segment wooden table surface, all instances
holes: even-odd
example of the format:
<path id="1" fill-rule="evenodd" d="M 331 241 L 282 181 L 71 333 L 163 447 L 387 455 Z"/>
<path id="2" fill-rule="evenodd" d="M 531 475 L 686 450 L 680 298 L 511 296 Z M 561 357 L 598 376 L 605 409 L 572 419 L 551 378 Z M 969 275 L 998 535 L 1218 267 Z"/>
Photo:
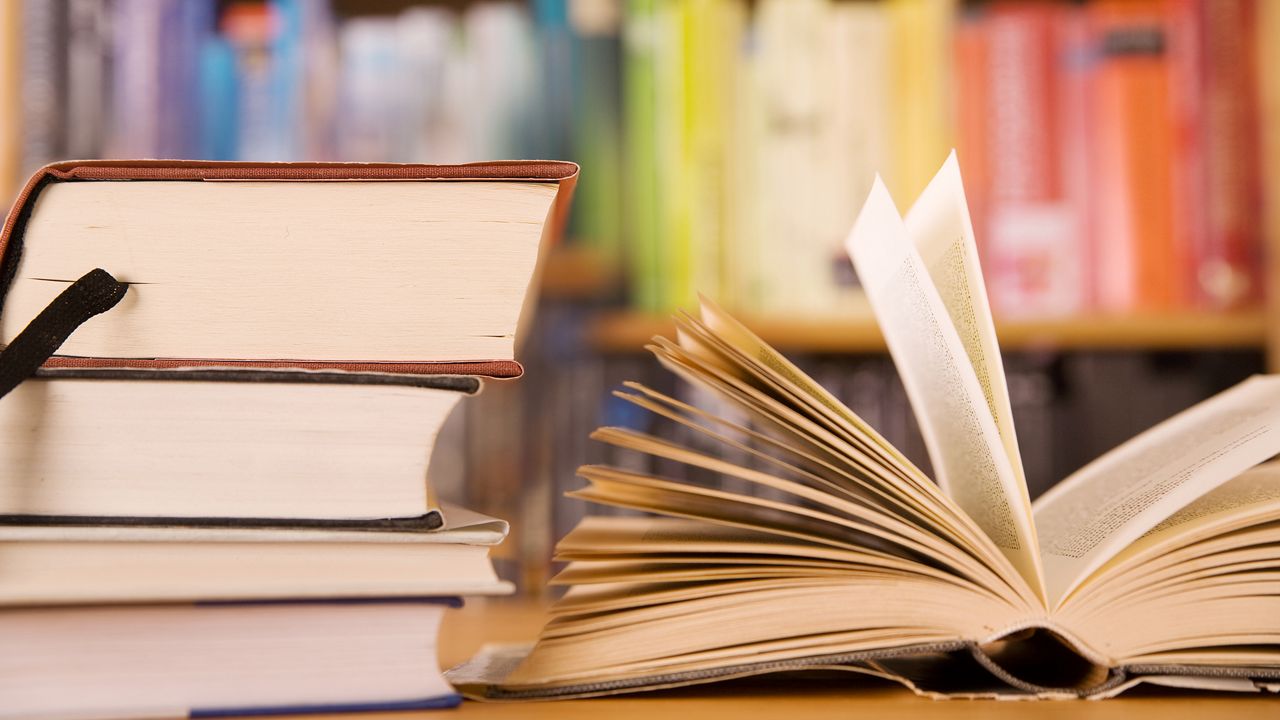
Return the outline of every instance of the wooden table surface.
<path id="1" fill-rule="evenodd" d="M 757 681 L 726 686 L 714 684 L 682 690 L 586 700 L 492 704 L 467 701 L 457 710 L 443 711 L 311 716 L 315 720 L 395 719 L 457 717 L 469 720 L 526 718 L 567 720 L 592 719 L 681 720 L 685 718 L 799 720 L 810 718 L 869 718 L 962 720 L 1005 717 L 1086 720 L 1109 718 L 1128 720 L 1190 718 L 1213 720 L 1247 720 L 1253 718 L 1280 720 L 1280 696 L 1257 694 L 1215 694 L 1185 691 L 1144 689 L 1107 701 L 936 701 L 919 698 L 901 687 L 869 680 L 852 682 L 807 682 Z M 533 640 L 543 619 L 542 606 L 528 602 L 474 600 L 446 617 L 440 648 L 441 665 L 448 668 L 465 660 L 484 643 Z"/>

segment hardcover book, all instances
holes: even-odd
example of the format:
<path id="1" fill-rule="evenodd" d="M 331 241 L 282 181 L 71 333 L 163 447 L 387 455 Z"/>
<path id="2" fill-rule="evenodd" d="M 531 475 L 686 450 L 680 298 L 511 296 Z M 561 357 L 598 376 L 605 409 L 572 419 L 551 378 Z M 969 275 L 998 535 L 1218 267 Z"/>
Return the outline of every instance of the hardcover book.
<path id="1" fill-rule="evenodd" d="M 0 614 L 11 608 L 38 605 L 56 606 L 220 601 L 379 598 L 510 594 L 514 587 L 497 576 L 488 553 L 507 537 L 508 523 L 446 503 L 441 510 L 444 526 L 436 532 L 362 531 L 342 528 L 192 527 L 153 524 L 128 527 L 49 525 L 0 525 L 0 540 L 5 550 L 5 564 L 0 570 Z"/>
<path id="2" fill-rule="evenodd" d="M 458 402 L 481 388 L 477 377 L 324 371 L 244 370 L 153 371 L 61 368 L 22 383 L 0 402 L 0 464 L 7 472 L 0 486 L 0 524 L 132 525 L 145 522 L 187 526 L 344 527 L 377 530 L 434 530 L 441 524 L 431 496 L 428 472 L 437 436 Z"/>
<path id="3" fill-rule="evenodd" d="M 0 241 L 0 343 L 8 343 L 59 293 L 88 270 L 100 267 L 131 287 L 124 307 L 80 328 L 45 366 L 152 370 L 218 366 L 515 377 L 523 371 L 515 359 L 516 341 L 542 249 L 562 226 L 578 166 L 565 162 L 517 161 L 455 165 L 324 163 L 254 163 L 108 160 L 57 163 L 41 169 L 28 182 L 8 215 Z"/>
<path id="4" fill-rule="evenodd" d="M 588 486 L 571 494 L 594 503 L 643 511 L 657 517 L 589 517 L 558 545 L 558 558 L 569 563 L 555 581 L 569 588 L 533 648 L 493 647 L 449 675 L 463 693 L 499 700 L 578 697 L 654 689 L 781 671 L 842 670 L 895 680 L 922 694 L 937 696 L 1106 697 L 1143 683 L 1225 690 L 1280 690 L 1280 464 L 1265 462 L 1280 452 L 1280 376 L 1257 376 L 1165 421 L 1091 462 L 1032 504 L 957 164 L 953 155 L 904 218 L 878 181 L 846 241 L 920 425 L 936 477 L 928 477 L 857 414 L 718 307 L 704 299 L 699 317 L 679 316 L 675 339 L 655 338 L 650 349 L 670 371 L 739 409 L 747 421 L 695 406 L 633 382 L 617 396 L 687 431 L 688 445 L 626 428 L 602 427 L 593 437 L 610 445 L 698 470 L 682 482 L 617 467 L 583 466 Z M 710 478 L 734 481 L 713 489 Z"/>
<path id="5" fill-rule="evenodd" d="M 0 718 L 196 718 L 456 707 L 461 699 L 441 676 L 436 655 L 438 629 L 446 607 L 462 605 L 456 598 L 395 598 L 360 601 L 313 601 L 0 608 L 0 638 L 8 651 L 0 661 Z"/>

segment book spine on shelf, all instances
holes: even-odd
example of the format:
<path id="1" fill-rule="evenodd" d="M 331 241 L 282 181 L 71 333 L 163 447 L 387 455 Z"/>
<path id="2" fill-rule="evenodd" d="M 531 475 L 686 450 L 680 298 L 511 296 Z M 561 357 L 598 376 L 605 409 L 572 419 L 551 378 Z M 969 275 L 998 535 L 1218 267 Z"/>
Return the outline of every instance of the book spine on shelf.
<path id="1" fill-rule="evenodd" d="M 955 0 L 886 0 L 885 5 L 892 27 L 892 54 L 889 64 L 893 94 L 889 109 L 890 125 L 892 133 L 893 163 L 885 179 L 894 197 L 904 199 L 917 197 L 951 150 L 953 143 L 950 93 L 951 53 L 951 34 L 956 5 Z"/>
<path id="2" fill-rule="evenodd" d="M 982 264 L 987 270 L 986 277 L 990 286 L 992 261 L 989 256 L 991 248 L 987 241 L 988 188 L 990 183 L 989 160 L 993 151 L 989 146 L 990 134 L 987 129 L 990 119 L 987 113 L 990 102 L 987 69 L 989 65 L 986 13 L 970 11 L 958 19 L 953 37 L 953 96 L 956 125 L 956 146 L 957 158 L 963 170 L 964 188 Z M 993 304 L 999 304 L 992 286 L 990 299 Z"/>
<path id="3" fill-rule="evenodd" d="M 1172 143 L 1172 219 L 1170 241 L 1175 247 L 1184 248 L 1188 261 L 1182 269 L 1177 280 L 1187 289 L 1186 299 L 1199 304 L 1196 275 L 1198 267 L 1206 258 L 1208 232 L 1206 206 L 1208 188 L 1206 173 L 1207 148 L 1205 87 L 1203 10 L 1201 0 L 1169 0 L 1166 44 L 1169 57 Z"/>
<path id="4" fill-rule="evenodd" d="M 1252 31 L 1257 63 L 1258 120 L 1261 138 L 1263 205 L 1262 223 L 1263 233 L 1259 244 L 1266 261 L 1263 271 L 1267 286 L 1280 277 L 1275 268 L 1280 267 L 1276 257 L 1280 249 L 1280 43 L 1275 42 L 1275 38 L 1280 37 L 1280 3 L 1262 2 L 1257 5 L 1257 21 Z M 1264 291 L 1270 311 L 1280 310 L 1280 294 L 1276 288 L 1266 287 Z M 1274 333 L 1268 349 L 1272 354 L 1280 350 L 1274 343 Z"/>
<path id="5" fill-rule="evenodd" d="M 1205 188 L 1200 198 L 1187 198 L 1190 205 L 1201 208 L 1207 223 L 1194 248 L 1195 263 L 1193 285 L 1196 302 L 1205 309 L 1224 309 L 1256 304 L 1261 298 L 1261 256 L 1257 218 L 1261 212 L 1261 196 L 1258 113 L 1254 64 L 1255 50 L 1252 29 L 1258 18 L 1253 0 L 1202 0 L 1196 3 L 1203 35 L 1203 144 L 1205 151 Z"/>
<path id="6" fill-rule="evenodd" d="M 836 73 L 828 64 L 831 59 L 825 48 L 829 17 L 822 2 L 774 0 L 760 3 L 757 14 L 760 73 L 759 113 L 763 116 L 759 150 L 760 161 L 763 234 L 755 259 L 760 264 L 757 305 L 771 313 L 812 312 L 824 306 L 824 272 L 827 268 L 828 242 L 822 235 L 824 207 L 823 196 L 832 180 L 830 159 L 820 155 L 828 118 L 823 104 L 828 98 L 827 87 Z"/>
<path id="7" fill-rule="evenodd" d="M 1103 0 L 1086 6 L 1099 59 L 1091 80 L 1092 133 L 1091 154 L 1097 200 L 1091 225 L 1095 231 L 1097 294 L 1099 309 L 1110 312 L 1167 311 L 1183 305 L 1184 283 L 1178 282 L 1181 270 L 1189 262 L 1184 248 L 1172 244 L 1172 131 L 1170 117 L 1170 73 L 1167 49 L 1167 16 L 1162 2 L 1115 2 Z"/>
<path id="8" fill-rule="evenodd" d="M 820 266 L 814 282 L 824 288 L 824 306 L 818 310 L 834 314 L 854 314 L 865 310 L 865 297 L 843 243 L 879 169 L 888 165 L 890 130 L 884 110 L 889 105 L 891 93 L 889 83 L 890 27 L 887 14 L 879 5 L 868 3 L 834 3 L 827 5 L 826 38 L 829 81 L 823 90 L 830 119 L 825 123 L 829 129 L 814 161 L 825 164 L 832 178 L 822 197 L 824 222 L 819 231 Z"/>
<path id="9" fill-rule="evenodd" d="M 1057 56 L 1057 95 L 1058 99 L 1060 143 L 1058 153 L 1062 200 L 1070 215 L 1070 228 L 1063 255 L 1066 259 L 1063 272 L 1067 277 L 1060 286 L 1068 299 L 1069 308 L 1056 314 L 1087 314 L 1095 306 L 1094 267 L 1096 252 L 1092 225 L 1093 181 L 1089 150 L 1089 120 L 1091 116 L 1089 82 L 1092 61 L 1090 38 L 1084 12 L 1078 7 L 1063 12 L 1055 28 Z"/>
<path id="10" fill-rule="evenodd" d="M 693 282 L 692 243 L 690 221 L 691 198 L 686 156 L 688 139 L 687 116 L 688 87 L 687 65 L 691 60 L 687 53 L 686 35 L 688 31 L 690 8 L 687 3 L 670 0 L 658 0 L 654 17 L 656 47 L 655 80 L 655 151 L 657 160 L 658 194 L 657 236 L 662 260 L 656 271 L 666 276 L 658 303 L 661 310 L 669 310 L 683 306 Z"/>
<path id="11" fill-rule="evenodd" d="M 659 105 L 658 95 L 659 55 L 665 29 L 660 21 L 658 4 L 663 0 L 627 0 L 623 64 L 624 157 L 629 179 L 624 205 L 627 243 L 630 249 L 630 291 L 633 304 L 642 310 L 655 311 L 662 309 L 667 265 L 659 222 L 663 215 L 657 118 L 666 108 Z"/>
<path id="12" fill-rule="evenodd" d="M 6 109 L 6 113 L 20 113 L 22 173 L 26 174 L 58 158 L 62 154 L 64 143 L 61 101 L 66 72 L 62 41 L 65 30 L 65 4 L 40 0 L 23 0 L 21 4 L 21 71 L 20 82 L 21 102 Z"/>
<path id="13" fill-rule="evenodd" d="M 0 101 L 7 109 L 20 107 L 22 100 L 23 29 L 21 19 L 21 3 L 9 1 L 0 3 Z M 0 203 L 8 204 L 17 192 L 17 183 L 22 171 L 22 140 L 21 113 L 15 112 L 0 113 Z"/>
<path id="14" fill-rule="evenodd" d="M 99 0 L 72 0 L 66 3 L 67 17 L 67 45 L 66 49 L 67 79 L 64 98 L 65 154 L 71 157 L 83 158 L 99 156 L 104 148 L 105 129 L 101 109 L 107 105 L 113 93 L 111 82 L 111 38 L 109 20 L 109 5 Z"/>
<path id="15" fill-rule="evenodd" d="M 565 115 L 561 123 L 573 130 L 567 153 L 591 172 L 583 175 L 577 186 L 570 233 L 583 244 L 597 250 L 606 262 L 615 262 L 622 250 L 622 188 L 625 182 L 622 160 L 622 88 L 618 80 L 621 69 L 621 16 L 619 4 L 610 2 L 570 2 L 564 28 L 563 74 L 571 79 L 569 101 L 560 108 Z M 543 32 L 554 32 L 543 24 Z M 564 5 L 560 3 L 543 3 L 547 5 Z"/>
<path id="16" fill-rule="evenodd" d="M 1084 303 L 1082 257 L 1077 208 L 1064 185 L 1063 161 L 1069 148 L 1062 92 L 1062 27 L 1071 20 L 1068 8 L 1055 5 L 1005 6 L 994 8 L 985 21 L 986 148 L 985 227 L 986 275 L 994 310 L 1004 316 L 1047 316 L 1079 313 Z"/>

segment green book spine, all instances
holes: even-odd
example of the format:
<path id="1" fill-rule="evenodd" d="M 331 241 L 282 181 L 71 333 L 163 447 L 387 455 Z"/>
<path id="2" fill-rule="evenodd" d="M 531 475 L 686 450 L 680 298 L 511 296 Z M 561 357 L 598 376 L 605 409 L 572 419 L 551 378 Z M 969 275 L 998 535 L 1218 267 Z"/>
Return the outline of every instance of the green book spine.
<path id="1" fill-rule="evenodd" d="M 657 0 L 627 0 L 623 56 L 625 82 L 623 103 L 626 176 L 624 211 L 626 222 L 624 236 L 627 242 L 630 288 L 633 304 L 638 310 L 657 311 L 662 309 L 665 264 L 659 234 L 660 218 L 657 131 L 657 51 L 658 35 Z"/>

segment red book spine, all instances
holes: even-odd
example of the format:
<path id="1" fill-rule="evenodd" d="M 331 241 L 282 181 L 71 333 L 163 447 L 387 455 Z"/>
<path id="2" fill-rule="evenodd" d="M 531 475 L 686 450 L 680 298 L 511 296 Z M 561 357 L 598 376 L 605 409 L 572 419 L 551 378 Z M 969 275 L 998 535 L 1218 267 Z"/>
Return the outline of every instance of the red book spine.
<path id="1" fill-rule="evenodd" d="M 1203 71 L 1204 75 L 1203 131 L 1206 154 L 1204 192 L 1201 201 L 1205 207 L 1207 229 L 1194 248 L 1196 301 L 1209 309 L 1220 309 L 1256 305 L 1262 298 L 1260 215 L 1262 208 L 1261 168 L 1259 159 L 1260 135 L 1255 77 L 1253 30 L 1257 15 L 1253 0 L 1203 0 L 1199 3 L 1204 37 Z"/>
<path id="2" fill-rule="evenodd" d="M 991 298 L 996 311 L 1006 316 L 1046 316 L 1078 313 L 1084 304 L 1082 233 L 1065 183 L 1064 162 L 1065 127 L 1060 84 L 1061 45 L 1060 25 L 1070 17 L 1070 8 L 1053 3 L 993 5 L 986 21 L 987 139 L 987 266 Z"/>
<path id="3" fill-rule="evenodd" d="M 1088 29 L 1084 12 L 1079 6 L 1066 7 L 1056 26 L 1058 54 L 1057 75 L 1057 91 L 1059 99 L 1061 136 L 1059 153 L 1063 198 L 1070 215 L 1069 258 L 1063 272 L 1069 276 L 1064 279 L 1072 285 L 1067 291 L 1074 298 L 1081 312 L 1088 312 L 1096 304 L 1092 273 L 1094 249 L 1090 207 L 1093 196 L 1093 181 L 1089 159 L 1089 123 L 1090 113 L 1089 74 L 1093 60 Z"/>
<path id="4" fill-rule="evenodd" d="M 1090 162 L 1095 178 L 1092 226 L 1095 233 L 1095 276 L 1099 308 L 1111 312 L 1165 311 L 1184 305 L 1185 283 L 1179 281 L 1180 270 L 1189 263 L 1182 248 L 1173 241 L 1173 130 L 1170 89 L 1170 66 L 1166 47 L 1168 18 L 1165 2 L 1093 2 L 1087 6 L 1093 38 L 1100 57 L 1091 79 L 1092 137 Z"/>
<path id="5" fill-rule="evenodd" d="M 1199 305 L 1196 289 L 1196 268 L 1203 261 L 1204 245 L 1207 237 L 1205 131 L 1203 119 L 1204 103 L 1204 80 L 1203 63 L 1204 45 L 1203 16 L 1204 0 L 1168 0 L 1168 22 L 1166 40 L 1169 58 L 1172 144 L 1173 152 L 1172 175 L 1173 211 L 1171 240 L 1185 262 L 1177 270 L 1177 281 L 1183 288 L 1182 296 Z"/>
<path id="6" fill-rule="evenodd" d="M 986 22 L 981 16 L 972 15 L 962 18 L 956 27 L 953 38 L 955 98 L 955 113 L 957 124 L 957 157 L 963 169 L 964 186 L 979 251 L 984 268 L 991 265 L 987 252 L 986 194 L 988 186 L 987 110 L 988 106 L 986 72 L 987 57 L 986 38 Z"/>

